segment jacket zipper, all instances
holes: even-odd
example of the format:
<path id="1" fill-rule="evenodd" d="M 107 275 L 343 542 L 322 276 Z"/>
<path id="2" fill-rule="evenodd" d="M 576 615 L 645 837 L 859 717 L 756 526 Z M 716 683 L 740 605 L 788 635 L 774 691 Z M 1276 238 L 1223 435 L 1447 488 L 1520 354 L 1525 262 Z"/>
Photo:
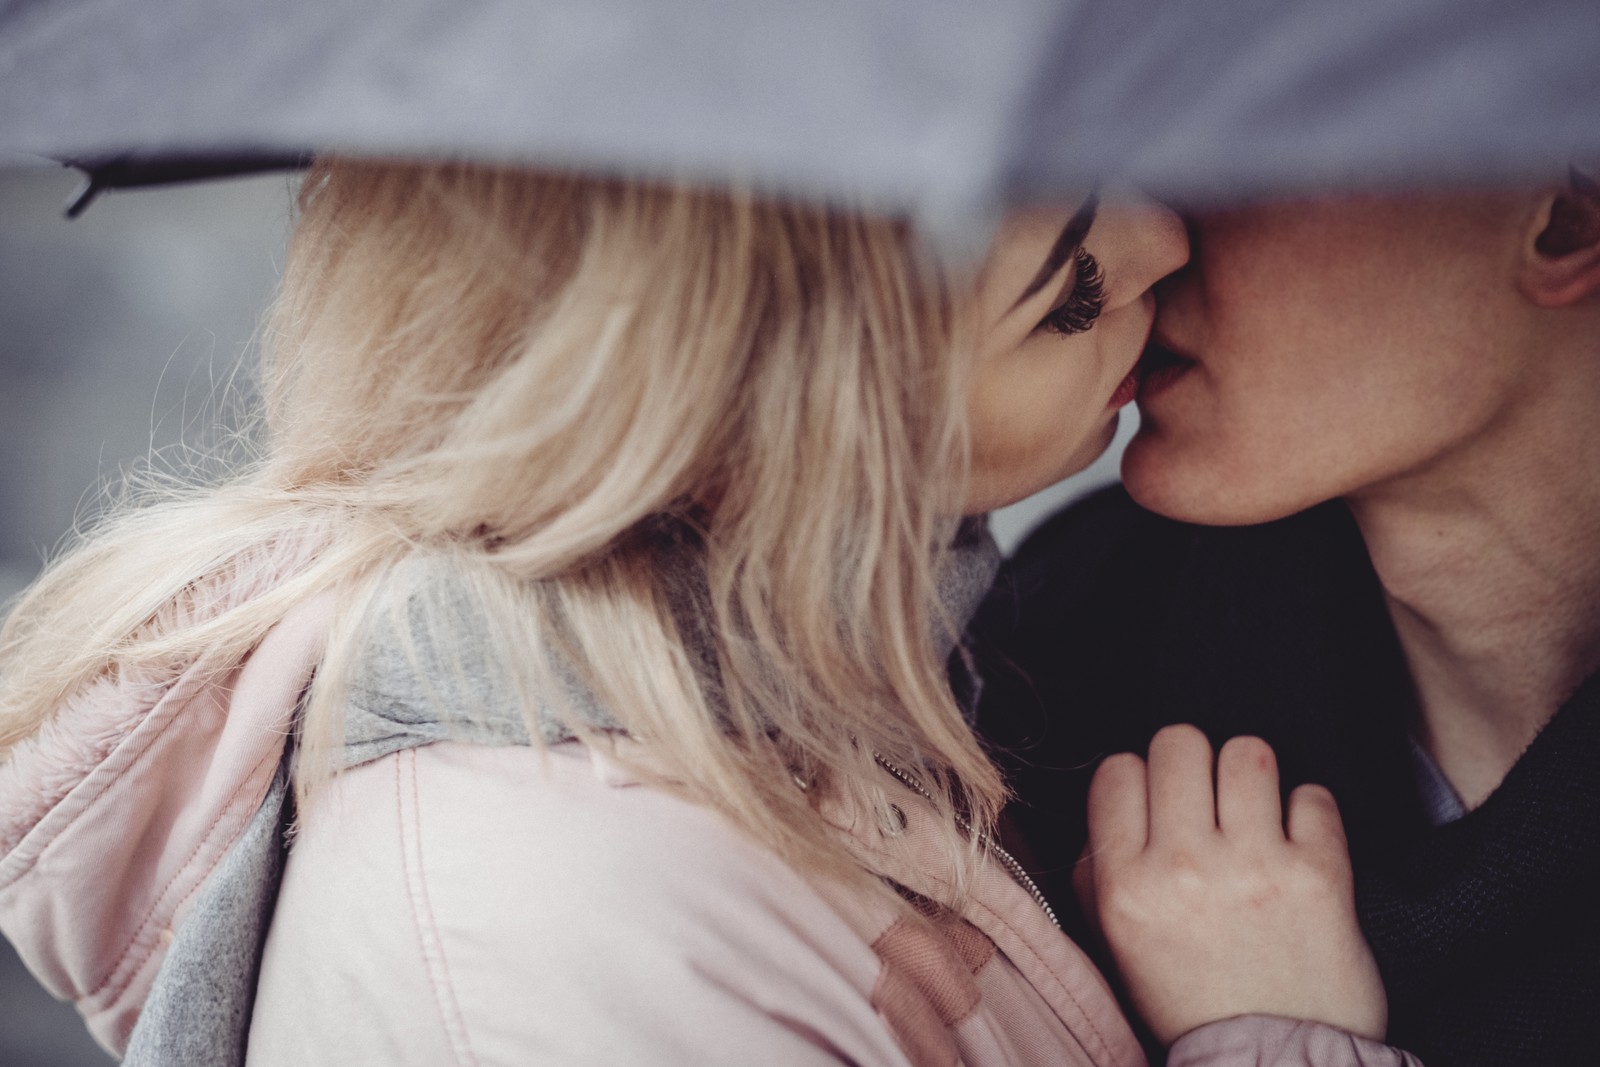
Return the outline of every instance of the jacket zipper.
<path id="1" fill-rule="evenodd" d="M 980 845 L 996 858 L 1018 884 L 1027 891 L 1052 924 L 1060 931 L 1061 925 L 1057 916 L 1041 891 L 1019 862 L 990 835 L 977 834 Z M 918 780 L 880 755 L 874 754 L 875 762 L 905 786 L 936 806 L 934 799 Z M 970 820 L 958 814 L 956 820 L 958 827 L 970 836 L 974 833 Z"/>

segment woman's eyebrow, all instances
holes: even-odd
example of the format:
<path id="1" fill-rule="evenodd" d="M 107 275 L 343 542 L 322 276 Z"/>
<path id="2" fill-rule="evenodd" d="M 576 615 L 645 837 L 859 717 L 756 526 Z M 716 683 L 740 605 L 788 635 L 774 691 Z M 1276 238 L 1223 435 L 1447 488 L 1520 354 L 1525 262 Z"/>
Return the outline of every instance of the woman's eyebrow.
<path id="1" fill-rule="evenodd" d="M 1098 191 L 1091 193 L 1067 221 L 1040 269 L 1013 307 L 1019 306 L 1037 292 L 1055 276 L 1068 259 L 1076 254 L 1095 219 L 1098 207 Z"/>

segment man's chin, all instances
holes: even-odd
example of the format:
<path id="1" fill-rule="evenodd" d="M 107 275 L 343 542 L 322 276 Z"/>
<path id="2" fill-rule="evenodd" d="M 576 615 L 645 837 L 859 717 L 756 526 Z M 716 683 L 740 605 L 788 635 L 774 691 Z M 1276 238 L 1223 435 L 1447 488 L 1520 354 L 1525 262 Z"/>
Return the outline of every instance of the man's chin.
<path id="1" fill-rule="evenodd" d="M 1274 492 L 1274 481 L 1287 483 L 1293 479 L 1243 476 L 1246 467 L 1196 443 L 1179 442 L 1148 419 L 1130 442 L 1122 458 L 1121 479 L 1130 496 L 1141 507 L 1168 518 L 1199 525 L 1222 526 L 1253 525 L 1286 517 L 1320 501 L 1302 492 Z"/>

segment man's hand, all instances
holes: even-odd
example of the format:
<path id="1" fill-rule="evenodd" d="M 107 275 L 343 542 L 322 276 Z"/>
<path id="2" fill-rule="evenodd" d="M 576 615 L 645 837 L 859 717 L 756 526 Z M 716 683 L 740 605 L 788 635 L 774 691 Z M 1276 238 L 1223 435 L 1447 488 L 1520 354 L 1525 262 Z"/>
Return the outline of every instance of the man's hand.
<path id="1" fill-rule="evenodd" d="M 1113 755 L 1101 764 L 1091 784 L 1088 809 L 1089 843 L 1076 880 L 1089 915 L 1097 919 L 1139 1013 L 1165 1045 L 1204 1023 L 1244 1014 L 1268 1014 L 1322 1021 L 1371 1038 L 1383 1038 L 1387 1020 L 1386 998 L 1373 956 L 1358 927 L 1346 841 L 1335 801 L 1323 786 L 1302 785 L 1289 797 L 1287 827 L 1283 816 L 1275 757 L 1267 743 L 1252 737 L 1233 738 L 1222 747 L 1213 778 L 1211 746 L 1200 730 L 1187 725 L 1166 727 L 1153 738 L 1147 762 L 1132 754 Z"/>

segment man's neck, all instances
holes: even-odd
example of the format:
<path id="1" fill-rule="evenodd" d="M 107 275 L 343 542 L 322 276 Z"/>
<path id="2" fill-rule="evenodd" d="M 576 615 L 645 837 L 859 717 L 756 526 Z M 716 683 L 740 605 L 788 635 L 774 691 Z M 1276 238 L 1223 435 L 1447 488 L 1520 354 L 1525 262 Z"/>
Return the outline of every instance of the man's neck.
<path id="1" fill-rule="evenodd" d="M 1419 742 L 1433 756 L 1469 809 L 1486 799 L 1570 693 L 1600 665 L 1600 474 L 1600 439 L 1585 426 L 1565 435 L 1554 425 L 1542 428 L 1521 455 L 1501 447 L 1351 498 L 1415 684 L 1418 718 L 1412 727 Z"/>

